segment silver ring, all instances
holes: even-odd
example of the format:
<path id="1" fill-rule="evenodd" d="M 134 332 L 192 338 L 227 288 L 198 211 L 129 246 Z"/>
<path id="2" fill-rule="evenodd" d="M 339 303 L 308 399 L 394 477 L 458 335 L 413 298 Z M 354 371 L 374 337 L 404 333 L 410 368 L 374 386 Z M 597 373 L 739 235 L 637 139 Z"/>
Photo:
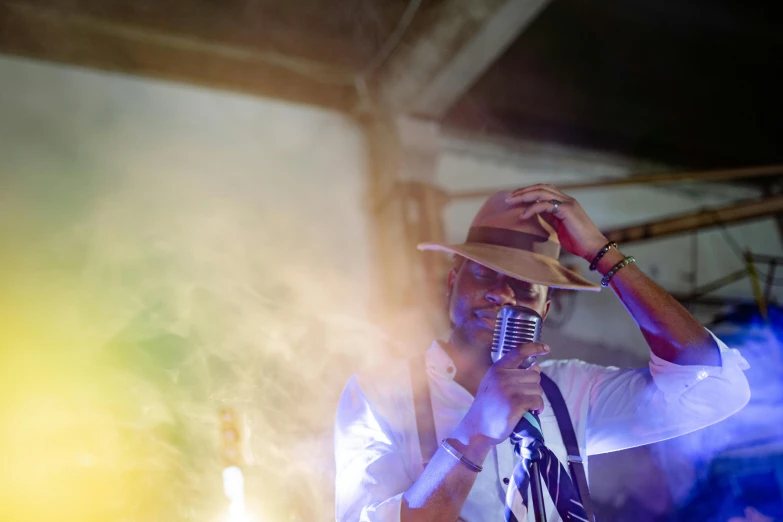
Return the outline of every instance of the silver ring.
<path id="1" fill-rule="evenodd" d="M 553 204 L 552 214 L 557 214 L 559 207 L 561 203 L 560 201 L 553 199 L 549 202 Z"/>

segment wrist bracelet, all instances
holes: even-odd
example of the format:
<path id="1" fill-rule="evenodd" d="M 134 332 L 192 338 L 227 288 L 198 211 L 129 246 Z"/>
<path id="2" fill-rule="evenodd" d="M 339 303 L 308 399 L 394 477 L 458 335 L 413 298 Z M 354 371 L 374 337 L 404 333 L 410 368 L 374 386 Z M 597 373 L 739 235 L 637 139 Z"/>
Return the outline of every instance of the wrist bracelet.
<path id="1" fill-rule="evenodd" d="M 621 269 L 631 263 L 635 263 L 634 257 L 630 256 L 624 258 L 621 262 L 617 263 L 603 278 L 601 282 L 602 287 L 607 287 L 612 277 Z"/>
<path id="2" fill-rule="evenodd" d="M 590 264 L 589 269 L 591 271 L 595 271 L 600 260 L 613 246 L 617 250 L 617 244 L 613 241 L 608 242 L 598 253 Z"/>
<path id="3" fill-rule="evenodd" d="M 457 450 L 445 439 L 442 439 L 441 445 L 448 453 L 458 460 L 464 464 L 470 469 L 475 472 L 481 472 L 484 468 L 474 463 L 468 459 Z"/>

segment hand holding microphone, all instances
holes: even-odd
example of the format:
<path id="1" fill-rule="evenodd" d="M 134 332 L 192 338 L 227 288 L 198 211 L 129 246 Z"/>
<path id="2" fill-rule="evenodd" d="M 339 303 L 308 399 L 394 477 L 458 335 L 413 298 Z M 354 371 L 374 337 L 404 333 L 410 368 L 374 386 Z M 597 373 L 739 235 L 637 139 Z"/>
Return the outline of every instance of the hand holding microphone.
<path id="1" fill-rule="evenodd" d="M 538 341 L 514 347 L 492 366 L 482 380 L 473 403 L 462 422 L 464 428 L 471 432 L 485 436 L 493 444 L 497 444 L 507 439 L 525 412 L 532 411 L 539 413 L 543 410 L 543 390 L 540 385 L 540 368 L 536 364 L 526 369 L 519 367 L 528 358 L 548 354 L 549 347 Z"/>
<path id="2" fill-rule="evenodd" d="M 535 362 L 537 356 L 549 353 L 549 346 L 539 342 L 542 322 L 540 315 L 528 308 L 520 306 L 505 306 L 499 311 L 495 328 L 491 355 L 494 363 L 481 382 L 473 403 L 461 425 L 467 432 L 485 436 L 494 445 L 506 440 L 527 410 L 537 414 L 543 410 L 543 391 L 540 385 L 540 368 Z"/>

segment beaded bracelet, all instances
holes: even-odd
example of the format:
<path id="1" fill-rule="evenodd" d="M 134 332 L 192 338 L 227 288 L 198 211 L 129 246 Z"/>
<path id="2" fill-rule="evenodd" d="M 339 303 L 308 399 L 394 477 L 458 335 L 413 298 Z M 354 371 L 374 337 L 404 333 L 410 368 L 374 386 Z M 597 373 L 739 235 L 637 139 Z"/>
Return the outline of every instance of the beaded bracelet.
<path id="1" fill-rule="evenodd" d="M 613 247 L 617 250 L 617 244 L 613 241 L 608 242 L 595 257 L 591 263 L 589 267 L 589 271 L 595 271 L 600 260 L 609 250 L 609 249 Z"/>
<path id="2" fill-rule="evenodd" d="M 603 278 L 601 282 L 602 287 L 607 287 L 612 277 L 621 269 L 631 263 L 635 263 L 634 257 L 628 256 L 614 266 Z"/>
<path id="3" fill-rule="evenodd" d="M 441 445 L 448 453 L 458 460 L 464 464 L 470 469 L 475 472 L 481 472 L 483 469 L 483 467 L 473 462 L 468 459 L 457 450 L 445 439 L 442 439 Z"/>

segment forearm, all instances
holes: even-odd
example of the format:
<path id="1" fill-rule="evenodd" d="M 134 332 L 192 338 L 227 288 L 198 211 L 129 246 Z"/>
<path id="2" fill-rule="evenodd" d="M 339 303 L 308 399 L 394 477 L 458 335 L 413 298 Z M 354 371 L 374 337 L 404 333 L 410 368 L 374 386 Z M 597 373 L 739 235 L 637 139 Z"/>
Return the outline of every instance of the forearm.
<path id="1" fill-rule="evenodd" d="M 404 494 L 400 515 L 401 522 L 454 522 L 459 518 L 462 507 L 477 477 L 477 473 L 440 447 L 431 460 L 420 477 L 416 481 Z M 482 463 L 493 446 L 485 437 L 473 435 L 460 424 L 448 439 L 456 449 L 473 462 Z"/>
<path id="2" fill-rule="evenodd" d="M 651 349 L 659 357 L 674 364 L 720 366 L 721 362 L 719 349 L 707 330 L 676 300 L 648 277 L 633 263 L 617 271 L 610 281 L 610 287 L 622 302 L 640 329 Z M 600 261 L 597 268 L 601 274 L 606 274 L 610 269 L 624 258 L 624 254 L 612 248 Z"/>

